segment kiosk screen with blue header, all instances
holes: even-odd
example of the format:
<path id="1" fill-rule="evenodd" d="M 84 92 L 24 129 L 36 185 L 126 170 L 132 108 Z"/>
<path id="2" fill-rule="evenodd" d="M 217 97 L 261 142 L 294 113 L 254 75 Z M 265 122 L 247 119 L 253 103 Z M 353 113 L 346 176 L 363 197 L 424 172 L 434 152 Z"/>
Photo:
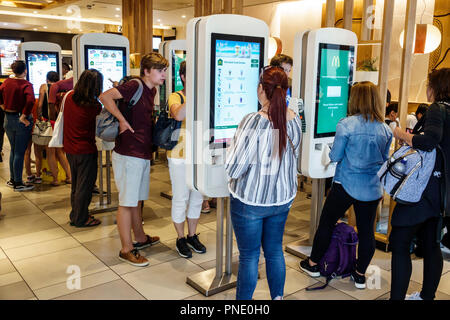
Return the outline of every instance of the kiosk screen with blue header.
<path id="1" fill-rule="evenodd" d="M 32 51 L 25 51 L 25 57 L 27 65 L 27 80 L 32 83 L 35 96 L 37 99 L 39 96 L 39 90 L 41 85 L 46 83 L 46 77 L 48 72 L 52 71 L 59 72 L 59 54 L 56 52 Z"/>

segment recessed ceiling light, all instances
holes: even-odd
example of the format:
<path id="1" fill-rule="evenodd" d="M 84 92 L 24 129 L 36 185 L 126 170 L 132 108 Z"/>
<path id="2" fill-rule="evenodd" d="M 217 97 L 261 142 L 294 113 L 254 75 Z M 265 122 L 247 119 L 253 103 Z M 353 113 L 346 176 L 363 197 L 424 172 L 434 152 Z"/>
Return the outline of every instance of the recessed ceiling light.
<path id="1" fill-rule="evenodd" d="M 161 19 L 157 19 L 158 22 L 161 22 Z"/>
<path id="2" fill-rule="evenodd" d="M 35 31 L 39 30 L 37 28 L 33 28 L 34 32 Z"/>
<path id="3" fill-rule="evenodd" d="M 115 10 L 118 11 L 122 10 L 118 7 L 117 6 Z"/>
<path id="4" fill-rule="evenodd" d="M 4 26 L 5 24 L 5 26 L 9 24 L 7 23 L 3 23 Z"/>
<path id="5" fill-rule="evenodd" d="M 71 30 L 66 31 L 69 33 L 71 33 Z"/>
<path id="6" fill-rule="evenodd" d="M 38 14 L 38 11 L 33 11 L 34 14 Z"/>
<path id="7" fill-rule="evenodd" d="M 117 14 L 116 13 L 115 17 L 118 18 L 121 16 Z"/>
<path id="8" fill-rule="evenodd" d="M 43 26 L 44 30 L 45 29 L 49 28 L 47 26 Z"/>
<path id="9" fill-rule="evenodd" d="M 182 18 L 186 18 L 186 15 L 182 15 Z"/>

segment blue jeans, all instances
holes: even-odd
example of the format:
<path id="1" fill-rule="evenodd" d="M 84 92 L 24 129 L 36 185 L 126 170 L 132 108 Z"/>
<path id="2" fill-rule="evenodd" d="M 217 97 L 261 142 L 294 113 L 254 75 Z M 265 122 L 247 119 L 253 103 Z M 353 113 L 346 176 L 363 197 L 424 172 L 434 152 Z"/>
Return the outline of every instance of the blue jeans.
<path id="1" fill-rule="evenodd" d="M 5 117 L 4 128 L 6 132 L 11 148 L 9 163 L 11 180 L 16 184 L 22 183 L 22 175 L 24 163 L 24 155 L 31 137 L 33 119 L 31 115 L 27 116 L 27 120 L 30 121 L 30 125 L 26 126 L 19 121 L 19 115 L 16 113 L 11 113 L 5 112 Z"/>
<path id="2" fill-rule="evenodd" d="M 235 233 L 240 254 L 236 297 L 237 300 L 251 300 L 257 284 L 258 270 L 261 243 L 263 248 L 266 265 L 267 280 L 269 285 L 271 298 L 282 297 L 284 293 L 284 289 L 286 270 L 284 257 L 282 247 L 282 242 L 285 224 L 292 201 L 284 205 L 267 207 L 247 205 L 235 198 L 231 197 L 230 204 L 231 217 L 233 228 Z"/>

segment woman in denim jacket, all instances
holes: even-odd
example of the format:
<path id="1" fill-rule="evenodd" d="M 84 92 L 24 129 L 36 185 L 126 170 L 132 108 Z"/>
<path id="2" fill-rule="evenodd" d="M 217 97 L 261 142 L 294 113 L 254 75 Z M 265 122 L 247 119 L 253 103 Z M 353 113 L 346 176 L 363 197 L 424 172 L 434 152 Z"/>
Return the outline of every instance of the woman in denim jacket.
<path id="1" fill-rule="evenodd" d="M 301 261 L 300 268 L 311 276 L 316 277 L 320 276 L 318 264 L 328 248 L 330 243 L 333 230 L 339 218 L 343 217 L 346 212 L 352 204 L 355 210 L 359 241 L 357 265 L 351 276 L 357 288 L 365 289 L 365 273 L 375 251 L 374 222 L 378 204 L 382 197 L 383 191 L 377 173 L 389 154 L 389 149 L 392 139 L 392 133 L 389 127 L 385 124 L 382 109 L 382 102 L 375 85 L 370 82 L 362 82 L 352 86 L 349 103 L 349 116 L 341 120 L 336 127 L 336 135 L 330 155 L 331 162 L 337 162 L 336 171 L 332 187 L 323 208 L 318 229 L 315 235 L 311 255 L 308 259 Z"/>

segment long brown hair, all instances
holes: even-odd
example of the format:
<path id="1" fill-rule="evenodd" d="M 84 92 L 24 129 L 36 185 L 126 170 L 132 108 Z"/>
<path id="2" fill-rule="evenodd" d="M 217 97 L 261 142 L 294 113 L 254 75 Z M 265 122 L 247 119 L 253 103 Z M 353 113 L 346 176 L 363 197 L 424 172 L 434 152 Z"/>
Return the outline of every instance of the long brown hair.
<path id="1" fill-rule="evenodd" d="M 355 84 L 351 89 L 349 101 L 349 116 L 361 114 L 365 120 L 384 122 L 383 111 L 382 113 L 383 104 L 377 88 L 373 83 L 368 81 L 366 81 Z"/>
<path id="2" fill-rule="evenodd" d="M 286 74 L 282 68 L 278 67 L 271 67 L 264 70 L 261 76 L 260 81 L 267 98 L 270 102 L 268 113 L 269 120 L 271 121 L 273 128 L 279 132 L 279 158 L 281 159 L 287 143 L 287 130 L 286 123 L 287 125 L 286 114 L 287 110 L 286 99 L 286 94 L 288 87 L 288 79 Z"/>
<path id="3" fill-rule="evenodd" d="M 78 105 L 83 106 L 89 106 L 96 105 L 100 104 L 98 98 L 102 92 L 103 86 L 103 76 L 98 70 L 94 69 L 88 69 L 83 72 L 80 77 L 76 84 L 74 89 L 74 93 L 72 98 L 74 102 Z"/>

